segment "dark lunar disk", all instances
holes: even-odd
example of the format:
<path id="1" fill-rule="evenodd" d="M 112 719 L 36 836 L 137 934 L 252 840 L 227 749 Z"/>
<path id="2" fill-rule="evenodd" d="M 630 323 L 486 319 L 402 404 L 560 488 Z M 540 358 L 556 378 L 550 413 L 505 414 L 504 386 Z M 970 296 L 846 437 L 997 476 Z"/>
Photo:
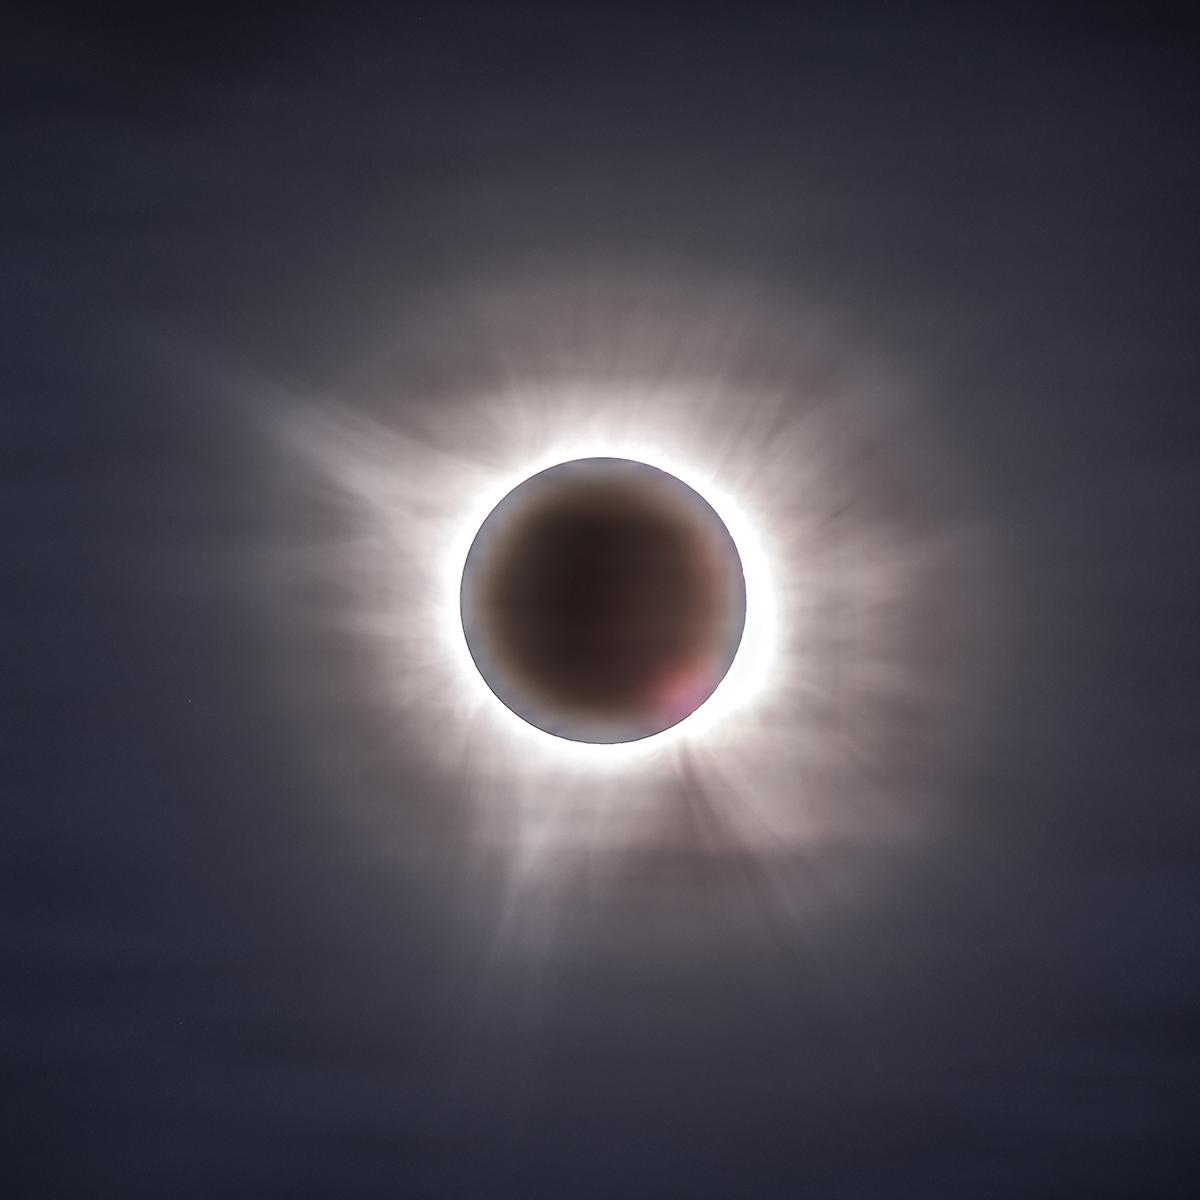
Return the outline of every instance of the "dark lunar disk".
<path id="1" fill-rule="evenodd" d="M 617 458 L 591 458 L 562 463 L 533 476 L 509 493 L 484 521 L 466 558 L 461 595 L 463 626 L 473 658 L 487 684 L 508 707 L 533 725 L 567 739 L 591 742 L 631 742 L 671 727 L 704 703 L 727 672 L 740 642 L 745 616 L 745 590 L 739 554 L 724 524 L 705 499 L 675 477 L 645 464 Z"/>

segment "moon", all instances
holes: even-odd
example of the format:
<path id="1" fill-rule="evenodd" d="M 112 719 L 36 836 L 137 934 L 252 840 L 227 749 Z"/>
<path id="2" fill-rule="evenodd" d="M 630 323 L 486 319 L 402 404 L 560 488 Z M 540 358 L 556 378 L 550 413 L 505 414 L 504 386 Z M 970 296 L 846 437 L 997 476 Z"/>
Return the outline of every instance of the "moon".
<path id="1" fill-rule="evenodd" d="M 462 627 L 472 659 L 492 694 L 526 722 L 554 736 L 578 742 L 622 743 L 642 740 L 677 725 L 705 703 L 726 675 L 737 653 L 746 621 L 746 587 L 738 548 L 720 516 L 698 492 L 664 470 L 631 459 L 596 457 L 562 462 L 532 475 L 507 493 L 482 522 L 465 559 L 460 592 Z"/>

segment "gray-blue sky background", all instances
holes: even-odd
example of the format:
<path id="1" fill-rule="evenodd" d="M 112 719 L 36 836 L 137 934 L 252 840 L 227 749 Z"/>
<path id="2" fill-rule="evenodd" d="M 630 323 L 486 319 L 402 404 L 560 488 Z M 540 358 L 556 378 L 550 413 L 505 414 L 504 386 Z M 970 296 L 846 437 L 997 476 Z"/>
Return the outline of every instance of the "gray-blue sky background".
<path id="1" fill-rule="evenodd" d="M 552 1197 L 1184 1196 L 1197 1166 L 1194 1112 L 1200 1049 L 1197 558 L 1200 498 L 1195 295 L 1200 178 L 1195 45 L 1171 13 L 1084 5 L 1048 18 L 1035 6 L 986 19 L 836 6 L 824 15 L 748 6 L 633 9 L 439 5 L 230 15 L 197 8 L 146 19 L 41 15 L 5 22 L 4 77 L 2 517 L 4 540 L 2 1040 L 9 1189 L 17 1196 L 489 1196 Z M 486 281 L 570 276 L 575 264 L 636 264 L 642 278 L 734 279 L 839 315 L 929 388 L 923 399 L 978 519 L 1002 547 L 1011 612 L 1003 686 L 988 700 L 986 730 L 945 781 L 947 818 L 886 897 L 814 930 L 764 907 L 753 938 L 668 956 L 620 933 L 626 909 L 587 909 L 554 955 L 496 961 L 472 914 L 490 901 L 431 866 L 403 870 L 369 852 L 310 763 L 270 632 L 243 585 L 277 515 L 263 443 L 214 379 L 257 379 L 311 397 L 351 376 L 402 313 Z M 452 795 L 428 771 L 390 766 L 381 780 L 411 817 L 420 862 L 454 863 L 462 833 Z M 672 905 L 755 906 L 746 863 L 648 862 L 631 884 Z"/>

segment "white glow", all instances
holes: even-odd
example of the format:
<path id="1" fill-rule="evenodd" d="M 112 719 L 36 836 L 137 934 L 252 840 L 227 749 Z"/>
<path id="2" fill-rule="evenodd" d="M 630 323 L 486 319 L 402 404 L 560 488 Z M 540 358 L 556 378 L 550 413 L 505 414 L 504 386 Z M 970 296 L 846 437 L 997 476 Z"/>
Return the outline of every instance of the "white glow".
<path id="1" fill-rule="evenodd" d="M 482 861 L 504 863 L 514 883 L 558 886 L 607 871 L 624 853 L 673 844 L 683 809 L 702 816 L 703 837 L 722 853 L 753 853 L 761 863 L 829 843 L 905 836 L 922 825 L 933 799 L 933 778 L 965 735 L 972 696 L 983 695 L 975 653 L 979 617 L 995 606 L 995 582 L 977 573 L 982 542 L 969 524 L 929 423 L 904 404 L 893 381 L 815 319 L 796 330 L 721 300 L 610 295 L 601 287 L 581 306 L 551 289 L 508 290 L 471 298 L 488 319 L 474 329 L 453 302 L 375 364 L 345 402 L 290 406 L 281 422 L 294 468 L 281 492 L 289 511 L 307 501 L 321 537 L 288 560 L 274 621 L 294 628 L 310 592 L 322 598 L 295 634 L 297 679 L 290 691 L 313 702 L 313 750 L 336 763 L 331 792 L 346 806 L 359 794 L 358 772 L 406 780 L 415 769 L 470 828 L 463 838 Z M 727 526 L 742 559 L 747 607 L 743 637 L 731 668 L 709 700 L 675 727 L 633 743 L 593 744 L 559 738 L 523 721 L 489 690 L 469 654 L 460 618 L 460 575 L 473 538 L 494 505 L 523 480 L 559 462 L 592 457 L 626 458 L 666 470 L 703 496 Z M 407 785 L 398 785 L 362 817 L 373 839 L 409 851 L 386 806 L 404 806 Z M 404 373 L 431 353 L 444 366 L 445 383 L 427 396 Z M 340 645 L 329 680 L 310 666 L 308 644 L 323 630 Z"/>

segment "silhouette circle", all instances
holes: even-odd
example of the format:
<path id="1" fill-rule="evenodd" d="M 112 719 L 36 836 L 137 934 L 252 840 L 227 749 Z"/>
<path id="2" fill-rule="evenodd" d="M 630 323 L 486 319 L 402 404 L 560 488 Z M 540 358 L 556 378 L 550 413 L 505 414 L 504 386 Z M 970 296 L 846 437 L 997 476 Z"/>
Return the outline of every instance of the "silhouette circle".
<path id="1" fill-rule="evenodd" d="M 625 458 L 588 458 L 561 463 L 535 474 L 510 491 L 487 516 L 473 541 L 464 564 L 460 597 L 463 629 L 471 656 L 488 687 L 514 713 L 545 732 L 574 741 L 601 743 L 633 742 L 671 728 L 701 706 L 712 694 L 734 661 L 745 623 L 745 585 L 738 550 L 720 516 L 695 490 L 663 470 Z"/>

